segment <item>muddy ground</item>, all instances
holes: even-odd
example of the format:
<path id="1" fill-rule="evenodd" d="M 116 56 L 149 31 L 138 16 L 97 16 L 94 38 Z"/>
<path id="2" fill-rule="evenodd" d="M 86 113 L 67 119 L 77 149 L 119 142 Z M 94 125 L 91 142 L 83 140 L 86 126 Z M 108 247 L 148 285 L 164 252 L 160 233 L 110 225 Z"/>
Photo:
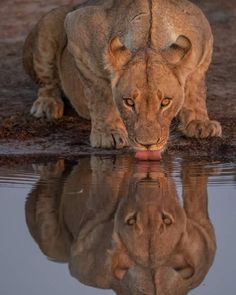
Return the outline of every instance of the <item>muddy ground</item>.
<path id="1" fill-rule="evenodd" d="M 97 150 L 89 147 L 89 140 L 90 122 L 79 118 L 68 103 L 66 108 L 65 115 L 62 119 L 54 122 L 47 122 L 33 118 L 29 114 L 30 108 L 36 97 L 36 87 L 25 74 L 22 65 L 22 48 L 25 37 L 32 27 L 43 14 L 58 5 L 77 2 L 65 0 L 0 0 L 0 130 L 0 164 L 15 157 L 22 159 L 54 156 L 73 157 L 83 154 L 101 154 L 116 153 L 115 151 Z M 203 10 L 211 23 L 215 40 L 213 61 L 208 74 L 208 106 L 210 118 L 219 120 L 223 127 L 223 137 L 207 140 L 186 139 L 174 129 L 174 135 L 170 141 L 167 154 L 190 155 L 213 158 L 220 158 L 224 157 L 232 159 L 236 157 L 236 5 L 235 0 L 194 0 Z"/>

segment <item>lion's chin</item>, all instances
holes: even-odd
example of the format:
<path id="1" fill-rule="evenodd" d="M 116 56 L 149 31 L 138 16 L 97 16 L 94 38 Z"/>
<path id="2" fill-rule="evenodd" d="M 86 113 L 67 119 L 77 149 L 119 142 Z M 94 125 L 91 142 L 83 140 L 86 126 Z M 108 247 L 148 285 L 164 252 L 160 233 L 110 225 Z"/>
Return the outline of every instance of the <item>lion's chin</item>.
<path id="1" fill-rule="evenodd" d="M 161 152 L 163 151 L 159 150 L 143 150 L 141 151 L 137 151 L 135 155 L 135 158 L 139 160 L 148 161 L 146 160 L 156 161 L 160 161 L 161 159 Z"/>

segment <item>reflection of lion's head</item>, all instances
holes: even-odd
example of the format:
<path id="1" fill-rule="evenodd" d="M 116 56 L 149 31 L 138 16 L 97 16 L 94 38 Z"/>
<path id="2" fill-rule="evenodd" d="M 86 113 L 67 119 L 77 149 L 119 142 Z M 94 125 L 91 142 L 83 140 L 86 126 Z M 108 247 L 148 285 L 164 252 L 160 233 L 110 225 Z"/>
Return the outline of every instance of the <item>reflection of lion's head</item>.
<path id="1" fill-rule="evenodd" d="M 135 166 L 130 158 L 122 158 L 113 163 L 111 159 L 92 158 L 91 164 L 88 159 L 81 159 L 79 164 L 70 172 L 64 171 L 60 174 L 49 173 L 48 182 L 40 182 L 31 193 L 26 205 L 27 223 L 31 233 L 44 253 L 55 260 L 68 262 L 71 274 L 85 284 L 97 287 L 114 289 L 119 294 L 146 294 L 177 295 L 186 294 L 188 290 L 195 287 L 203 280 L 213 260 L 215 251 L 215 241 L 214 232 L 207 214 L 207 195 L 206 191 L 207 177 L 191 177 L 191 181 L 187 185 L 188 189 L 184 193 L 184 206 L 181 205 L 178 199 L 174 182 L 163 167 L 154 163 L 139 163 Z M 187 170 L 184 179 L 185 183 L 189 179 Z"/>
<path id="2" fill-rule="evenodd" d="M 181 68 L 180 64 L 191 48 L 191 44 L 187 37 L 179 36 L 175 42 L 166 48 L 159 54 L 151 49 L 142 50 L 133 55 L 128 48 L 123 45 L 118 37 L 113 38 L 109 44 L 108 53 L 105 57 L 107 64 L 107 68 L 111 71 L 112 88 L 114 100 L 128 131 L 130 141 L 133 147 L 140 150 L 148 148 L 152 150 L 161 150 L 166 145 L 169 134 L 169 127 L 172 120 L 179 111 L 182 106 L 184 99 L 184 71 L 179 71 L 173 68 L 177 63 L 179 68 Z"/>
<path id="3" fill-rule="evenodd" d="M 199 198 L 201 205 L 196 205 L 197 199 L 192 204 L 196 208 L 190 209 L 192 203 L 186 202 L 184 208 L 180 205 L 173 181 L 167 176 L 156 171 L 134 178 L 129 187 L 129 192 L 127 198 L 122 199 L 116 214 L 114 232 L 114 247 L 112 251 L 112 270 L 117 279 L 122 280 L 128 287 L 131 281 L 136 290 L 133 294 L 157 294 L 155 290 L 158 290 L 158 294 L 186 294 L 188 290 L 197 286 L 202 281 L 213 261 L 215 249 L 214 232 L 210 223 L 204 207 L 205 192 L 203 187 L 203 195 L 194 196 Z M 188 215 L 191 210 L 192 216 Z"/>

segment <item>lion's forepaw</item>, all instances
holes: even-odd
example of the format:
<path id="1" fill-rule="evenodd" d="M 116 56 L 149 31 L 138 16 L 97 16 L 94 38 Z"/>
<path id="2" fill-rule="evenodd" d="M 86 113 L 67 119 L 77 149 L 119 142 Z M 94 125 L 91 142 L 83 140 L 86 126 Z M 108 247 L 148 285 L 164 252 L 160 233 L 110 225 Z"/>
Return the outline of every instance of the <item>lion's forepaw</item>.
<path id="1" fill-rule="evenodd" d="M 103 130 L 105 129 L 98 130 L 100 129 L 93 128 L 91 132 L 90 138 L 91 146 L 93 146 L 91 147 L 112 149 L 112 148 L 116 149 L 120 149 L 124 147 L 128 146 L 128 136 L 126 130 L 120 129 L 109 129 Z"/>
<path id="2" fill-rule="evenodd" d="M 33 164 L 32 167 L 34 171 L 35 172 L 40 174 L 41 176 L 42 177 L 46 179 L 52 177 L 57 177 L 61 176 L 65 168 L 65 164 L 63 159 L 61 159 L 56 162 L 57 163 L 39 164 Z"/>
<path id="3" fill-rule="evenodd" d="M 50 120 L 62 118 L 64 111 L 64 104 L 62 100 L 63 99 L 51 97 L 39 97 L 34 103 L 32 107 L 30 112 L 34 117 L 39 118 L 45 117 Z"/>
<path id="4" fill-rule="evenodd" d="M 203 121 L 199 120 L 192 120 L 185 128 L 181 128 L 181 130 L 185 135 L 189 137 L 200 138 L 219 137 L 223 136 L 222 135 L 222 130 L 221 125 L 218 121 L 208 120 Z"/>

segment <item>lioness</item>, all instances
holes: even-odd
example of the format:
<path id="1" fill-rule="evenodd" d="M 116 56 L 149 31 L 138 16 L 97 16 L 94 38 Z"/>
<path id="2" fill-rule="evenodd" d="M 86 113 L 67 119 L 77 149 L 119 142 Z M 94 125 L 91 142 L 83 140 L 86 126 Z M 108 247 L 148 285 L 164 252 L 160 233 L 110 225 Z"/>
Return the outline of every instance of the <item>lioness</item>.
<path id="1" fill-rule="evenodd" d="M 92 147 L 119 148 L 130 145 L 135 151 L 156 151 L 160 154 L 166 145 L 169 137 L 169 127 L 173 118 L 179 113 L 180 129 L 186 136 L 200 138 L 215 136 L 221 136 L 221 127 L 219 122 L 210 120 L 207 113 L 206 100 L 205 74 L 211 61 L 213 42 L 212 32 L 207 20 L 199 8 L 185 0 L 89 0 L 80 2 L 76 7 L 66 6 L 55 9 L 41 19 L 26 40 L 24 48 L 24 64 L 26 70 L 39 86 L 38 97 L 31 109 L 31 114 L 37 117 L 46 116 L 49 120 L 63 117 L 63 103 L 61 95 L 62 90 L 80 116 L 91 120 L 92 124 L 90 139 Z"/>
<path id="2" fill-rule="evenodd" d="M 185 295 L 191 289 L 199 285 L 206 275 L 214 259 L 216 245 L 215 240 L 214 230 L 208 216 L 207 199 L 207 174 L 205 170 L 200 176 L 192 173 L 192 163 L 183 167 L 183 207 L 178 198 L 174 182 L 165 166 L 149 162 L 139 162 L 135 165 L 132 157 L 109 159 L 93 158 L 90 165 L 88 158 L 80 159 L 79 163 L 72 168 L 60 164 L 54 169 L 47 167 L 42 169 L 41 178 L 30 194 L 26 204 L 26 219 L 30 232 L 44 253 L 54 260 L 68 263 L 71 274 L 84 284 L 95 287 L 113 289 L 117 294 L 124 295 L 158 294 L 163 295 Z"/>

